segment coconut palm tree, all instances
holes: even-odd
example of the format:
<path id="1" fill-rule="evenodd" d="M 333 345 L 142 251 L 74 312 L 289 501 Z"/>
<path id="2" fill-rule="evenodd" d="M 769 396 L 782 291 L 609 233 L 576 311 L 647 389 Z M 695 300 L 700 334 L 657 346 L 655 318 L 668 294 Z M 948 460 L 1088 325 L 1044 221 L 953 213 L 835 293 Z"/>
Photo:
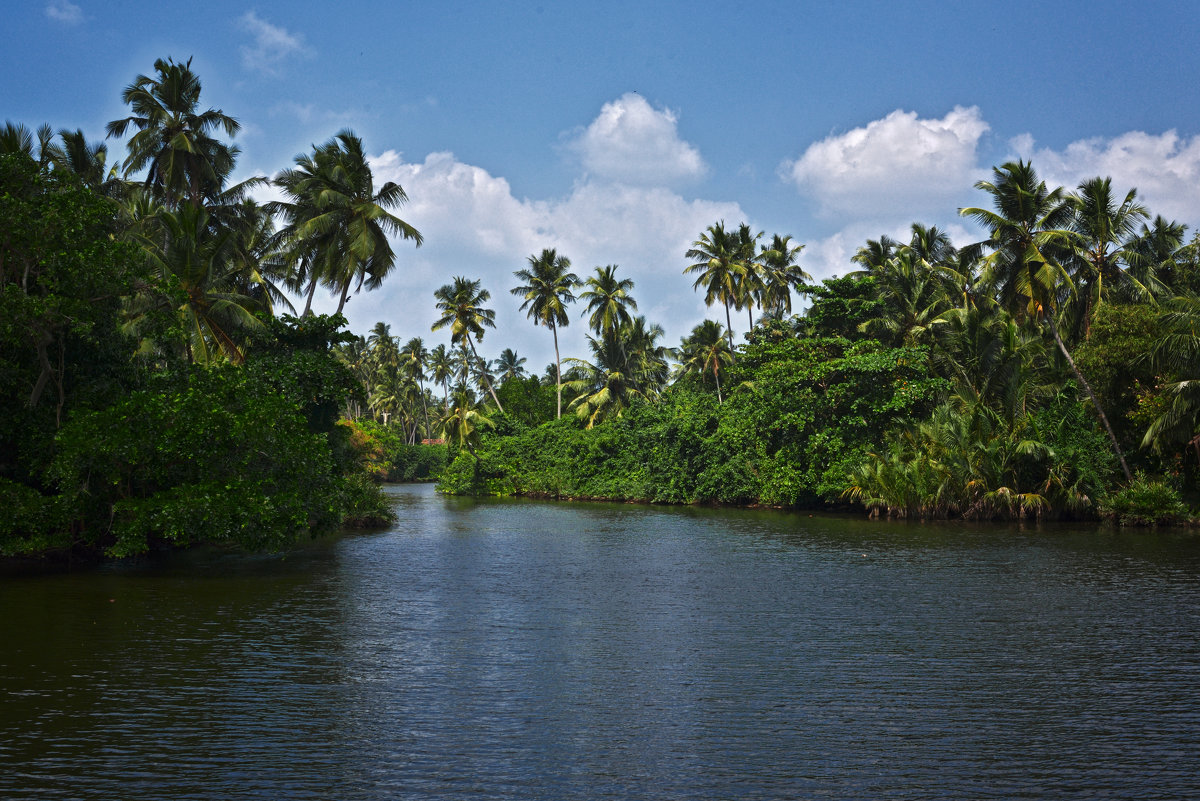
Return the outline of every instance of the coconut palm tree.
<path id="1" fill-rule="evenodd" d="M 425 430 L 431 434 L 432 430 L 430 423 L 423 382 L 426 377 L 426 368 L 430 352 L 425 348 L 422 337 L 413 337 L 400 348 L 403 370 L 408 379 L 415 382 L 421 402 L 425 424 Z"/>
<path id="2" fill-rule="evenodd" d="M 1050 191 L 1029 163 L 1018 160 L 993 169 L 994 181 L 980 181 L 975 186 L 991 195 L 994 210 L 971 207 L 961 209 L 959 213 L 985 227 L 990 233 L 989 238 L 973 247 L 991 251 L 984 259 L 985 280 L 997 289 L 1000 303 L 1018 319 L 1029 319 L 1047 327 L 1077 381 L 1089 397 L 1107 433 L 1127 480 L 1132 480 L 1132 475 L 1109 421 L 1090 386 L 1074 361 L 1059 332 L 1056 318 L 1060 309 L 1060 300 L 1075 290 L 1070 276 L 1060 263 L 1061 254 L 1068 254 L 1072 237 L 1067 229 L 1076 211 L 1060 187 Z"/>
<path id="3" fill-rule="evenodd" d="M 50 124 L 43 124 L 36 130 L 36 143 L 34 134 L 26 125 L 6 121 L 4 126 L 0 128 L 0 155 L 15 154 L 20 153 L 28 156 L 36 162 L 40 171 L 46 171 L 61 157 L 62 151 L 53 141 L 54 135 Z"/>
<path id="4" fill-rule="evenodd" d="M 790 235 L 781 236 L 775 233 L 770 243 L 764 243 L 758 258 L 763 269 L 764 287 L 762 298 L 762 305 L 765 313 L 781 316 L 792 312 L 792 290 L 800 287 L 813 278 L 796 263 L 804 245 L 793 244 Z"/>
<path id="5" fill-rule="evenodd" d="M 876 281 L 877 298 L 884 303 L 879 314 L 860 325 L 860 331 L 899 344 L 912 344 L 928 339 L 934 325 L 943 313 L 955 305 L 957 298 L 957 286 L 943 273 L 934 269 L 919 256 L 917 250 L 907 246 L 897 248 L 894 255 L 877 268 L 872 268 L 870 274 Z"/>
<path id="6" fill-rule="evenodd" d="M 694 328 L 689 336 L 681 339 L 681 345 L 679 351 L 679 375 L 696 375 L 702 379 L 711 372 L 715 385 L 719 403 L 723 402 L 720 378 L 720 371 L 732 363 L 730 352 L 719 323 L 711 320 L 705 320 Z"/>
<path id="7" fill-rule="evenodd" d="M 742 223 L 735 234 L 737 258 L 740 269 L 737 285 L 736 307 L 740 310 L 745 307 L 749 316 L 749 328 L 753 330 L 753 307 L 762 305 L 767 286 L 767 278 L 764 265 L 758 258 L 757 245 L 759 239 L 763 236 L 763 232 L 752 233 L 748 224 Z"/>
<path id="8" fill-rule="evenodd" d="M 184 325 L 186 351 L 189 361 L 212 362 L 219 354 L 236 363 L 244 358 L 242 347 L 245 332 L 263 326 L 254 314 L 270 307 L 246 293 L 248 278 L 240 272 L 238 263 L 232 256 L 235 241 L 234 232 L 227 228 L 213 227 L 205 207 L 186 205 L 173 209 L 162 207 L 133 234 L 154 270 L 166 284 L 175 283 L 182 291 L 184 299 L 179 309 Z"/>
<path id="9" fill-rule="evenodd" d="M 524 366 L 527 360 L 523 357 L 519 357 L 515 351 L 510 348 L 505 348 L 501 353 L 497 361 L 496 368 L 500 375 L 501 383 L 506 382 L 511 379 L 519 379 L 525 377 L 526 373 Z"/>
<path id="10" fill-rule="evenodd" d="M 570 262 L 565 256 L 558 255 L 555 249 L 544 249 L 540 255 L 528 257 L 528 268 L 513 272 L 514 276 L 524 283 L 510 290 L 512 294 L 524 298 L 520 310 L 528 310 L 527 316 L 534 320 L 534 325 L 544 325 L 550 328 L 553 335 L 556 357 L 557 417 L 561 417 L 561 361 L 557 336 L 557 328 L 570 324 L 566 306 L 575 301 L 573 290 L 581 285 L 575 273 L 569 272 Z"/>
<path id="11" fill-rule="evenodd" d="M 480 458 L 477 452 L 483 430 L 494 427 L 492 421 L 477 409 L 469 393 L 464 390 L 455 393 L 453 404 L 439 422 L 439 428 L 444 439 L 449 443 L 454 443 L 461 448 L 465 447 L 475 460 L 475 475 L 477 480 L 480 463 Z"/>
<path id="12" fill-rule="evenodd" d="M 1159 215 L 1149 224 L 1143 223 L 1137 237 L 1127 250 L 1126 257 L 1129 267 L 1128 273 L 1141 285 L 1160 297 L 1179 293 L 1181 287 L 1177 286 L 1178 268 L 1177 257 L 1184 242 L 1186 226 L 1166 219 Z"/>
<path id="13" fill-rule="evenodd" d="M 629 324 L 632 320 L 629 310 L 637 310 L 637 303 L 630 293 L 634 285 L 633 279 L 618 279 L 614 276 L 618 265 L 609 265 L 605 267 L 596 267 L 594 275 L 587 278 L 585 282 L 586 289 L 579 297 L 587 303 L 584 313 L 590 315 L 588 319 L 589 327 L 599 336 L 610 335 L 622 326 Z"/>
<path id="14" fill-rule="evenodd" d="M 428 363 L 430 377 L 434 382 L 442 387 L 444 395 L 443 402 L 444 409 L 448 408 L 449 398 L 448 386 L 449 380 L 453 377 L 455 370 L 453 359 L 444 344 L 440 344 L 430 351 Z"/>
<path id="15" fill-rule="evenodd" d="M 745 269 L 739 259 L 739 240 L 736 233 L 726 231 L 723 220 L 710 226 L 685 254 L 687 258 L 697 260 L 684 270 L 684 274 L 698 274 L 692 289 L 704 288 L 706 306 L 720 301 L 725 307 L 727 321 L 727 335 L 729 340 L 731 355 L 736 360 L 730 312 L 730 305 L 739 303 L 739 289 Z"/>
<path id="16" fill-rule="evenodd" d="M 432 325 L 431 330 L 436 331 L 450 327 L 452 344 L 459 344 L 465 350 L 468 346 L 476 362 L 480 360 L 474 342 L 482 340 L 485 327 L 495 328 L 495 312 L 483 305 L 490 299 L 490 292 L 482 288 L 480 281 L 459 276 L 453 279 L 453 283 L 442 286 L 434 293 L 437 300 L 435 306 L 442 316 Z M 485 385 L 500 412 L 504 411 L 490 381 Z"/>
<path id="17" fill-rule="evenodd" d="M 353 287 L 355 292 L 365 286 L 367 290 L 377 289 L 395 266 L 395 255 L 389 240 L 390 235 L 412 241 L 419 247 L 424 239 L 418 230 L 390 212 L 407 201 L 407 196 L 400 184 L 389 181 L 377 190 L 361 139 L 346 129 L 315 149 L 313 154 L 296 157 L 296 168 L 282 172 L 274 180 L 290 201 L 271 204 L 271 211 L 282 214 L 287 223 L 282 232 L 288 240 L 290 258 L 297 270 L 295 282 L 309 284 L 304 316 L 310 313 L 316 282 L 321 281 L 334 290 L 339 298 L 337 313 L 341 314 Z"/>
<path id="18" fill-rule="evenodd" d="M 869 274 L 870 269 L 883 267 L 886 261 L 894 256 L 895 250 L 902 244 L 883 234 L 877 241 L 868 239 L 865 246 L 858 248 L 851 261 L 862 266 L 866 272 L 861 274 Z"/>
<path id="19" fill-rule="evenodd" d="M 583 377 L 566 382 L 566 386 L 579 394 L 571 403 L 579 417 L 587 419 L 589 429 L 602 420 L 620 416 L 635 397 L 652 398 L 658 394 L 668 377 L 667 348 L 659 344 L 664 330 L 656 324 L 649 324 L 640 315 L 610 337 L 587 337 L 593 356 L 592 361 L 569 359 L 573 370 Z"/>
<path id="20" fill-rule="evenodd" d="M 83 184 L 105 196 L 114 199 L 121 198 L 126 184 L 118 177 L 115 165 L 110 167 L 107 162 L 108 150 L 104 143 L 89 143 L 81 130 L 71 131 L 63 129 L 58 132 L 61 143 L 53 153 L 54 169 L 68 172 L 76 176 Z"/>
<path id="21" fill-rule="evenodd" d="M 213 134 L 222 129 L 229 138 L 235 136 L 240 127 L 238 122 L 218 109 L 200 110 L 201 79 L 191 70 L 191 59 L 181 65 L 168 58 L 155 60 L 155 76 L 138 75 L 122 94 L 122 100 L 134 111 L 131 116 L 108 123 L 106 130 L 109 137 L 123 137 L 130 128 L 136 131 L 127 143 L 128 155 L 123 165 L 126 174 L 147 170 L 145 185 L 172 206 L 185 201 L 196 207 L 219 193 L 236 160 L 238 148 L 217 140 Z"/>
<path id="22" fill-rule="evenodd" d="M 1147 209 L 1136 202 L 1136 190 L 1130 190 L 1118 205 L 1112 193 L 1111 179 L 1095 177 L 1080 184 L 1076 192 L 1068 196 L 1075 213 L 1071 226 L 1074 256 L 1070 261 L 1082 308 L 1078 314 L 1085 338 L 1089 338 L 1091 321 L 1095 308 L 1115 292 L 1123 291 L 1133 300 L 1153 300 L 1152 292 L 1124 269 L 1136 249 L 1140 225 L 1150 218 Z"/>

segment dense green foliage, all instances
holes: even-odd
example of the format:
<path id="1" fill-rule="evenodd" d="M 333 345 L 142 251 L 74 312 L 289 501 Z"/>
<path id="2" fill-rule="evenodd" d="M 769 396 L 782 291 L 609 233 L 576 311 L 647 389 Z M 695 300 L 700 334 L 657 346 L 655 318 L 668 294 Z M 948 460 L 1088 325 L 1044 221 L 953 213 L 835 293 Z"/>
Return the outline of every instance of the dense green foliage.
<path id="1" fill-rule="evenodd" d="M 342 525 L 382 523 L 393 517 L 346 429 L 336 424 L 343 410 L 361 400 L 361 383 L 334 350 L 354 338 L 342 332 L 343 317 L 276 317 L 276 307 L 289 305 L 276 284 L 327 283 L 345 298 L 353 274 L 372 288 L 390 270 L 395 257 L 381 232 L 367 253 L 358 217 L 419 242 L 419 234 L 390 214 L 382 223 L 373 204 L 397 205 L 404 194 L 394 183 L 374 193 L 360 142 L 345 131 L 326 171 L 352 181 L 350 207 L 330 208 L 327 195 L 309 201 L 308 212 L 337 219 L 343 234 L 322 240 L 310 225 L 276 234 L 270 213 L 245 197 L 247 189 L 262 179 L 228 186 L 238 150 L 215 136 L 237 132 L 237 122 L 216 110 L 200 111 L 200 81 L 185 62 L 157 61 L 153 76 L 138 76 L 122 95 L 134 114 L 109 125 L 112 136 L 133 131 L 123 178 L 105 170 L 106 148 L 89 146 L 78 132 L 39 132 L 37 150 L 22 126 L 8 124 L 0 141 L 0 502 L 10 511 L 0 518 L 0 555 L 126 555 L 205 542 L 269 549 Z M 143 170 L 145 179 L 135 182 L 129 173 Z"/>
<path id="2" fill-rule="evenodd" d="M 676 386 L 656 402 L 636 402 L 626 413 L 588 428 L 569 418 L 508 436 L 487 439 L 480 455 L 483 492 L 679 503 L 702 502 L 735 504 L 813 505 L 838 501 L 850 471 L 878 441 L 878 435 L 893 424 L 926 413 L 944 382 L 928 376 L 928 353 L 916 348 L 886 348 L 872 340 L 854 343 L 838 338 L 803 339 L 787 336 L 777 342 L 766 338 L 747 347 L 733 379 L 737 388 L 725 403 L 717 403 L 715 395 Z M 470 492 L 476 469 L 472 458 L 462 453 L 444 476 L 442 488 L 452 492 Z"/>
<path id="3" fill-rule="evenodd" d="M 1104 515 L 1121 525 L 1138 526 L 1167 525 L 1178 523 L 1187 518 L 1189 511 L 1176 490 L 1163 481 L 1150 479 L 1140 472 L 1131 483 L 1109 496 L 1100 507 Z"/>

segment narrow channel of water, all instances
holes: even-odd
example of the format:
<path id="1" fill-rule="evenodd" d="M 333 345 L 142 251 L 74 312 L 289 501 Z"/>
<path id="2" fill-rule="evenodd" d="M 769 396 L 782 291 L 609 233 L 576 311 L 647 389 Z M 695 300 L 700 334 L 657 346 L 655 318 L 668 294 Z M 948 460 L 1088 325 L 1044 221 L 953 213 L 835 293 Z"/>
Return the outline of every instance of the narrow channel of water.
<path id="1" fill-rule="evenodd" d="M 406 799 L 467 797 L 494 799 L 1200 798 L 1200 539 L 1187 535 L 1112 532 L 1089 527 L 1032 529 L 903 524 L 767 512 L 447 499 L 414 485 L 392 489 L 402 520 L 392 531 L 313 542 L 283 555 L 242 555 L 205 551 L 69 573 L 0 575 L 0 799 Z"/>

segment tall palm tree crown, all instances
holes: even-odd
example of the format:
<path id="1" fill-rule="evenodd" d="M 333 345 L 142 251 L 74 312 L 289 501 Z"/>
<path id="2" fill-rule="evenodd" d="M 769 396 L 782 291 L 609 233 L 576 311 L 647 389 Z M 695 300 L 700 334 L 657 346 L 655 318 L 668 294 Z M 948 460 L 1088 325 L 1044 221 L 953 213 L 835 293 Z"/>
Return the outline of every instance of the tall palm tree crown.
<path id="1" fill-rule="evenodd" d="M 722 221 L 710 226 L 685 254 L 687 258 L 697 260 L 683 270 L 685 274 L 697 274 L 693 289 L 704 288 L 706 306 L 720 301 L 725 307 L 727 319 L 727 332 L 731 354 L 734 350 L 730 306 L 739 303 L 739 294 L 744 267 L 740 261 L 740 242 L 736 232 L 727 232 Z"/>
<path id="2" fill-rule="evenodd" d="M 615 277 L 616 265 L 609 265 L 605 267 L 596 267 L 594 275 L 586 279 L 585 284 L 587 288 L 579 297 L 587 303 L 584 313 L 590 315 L 588 320 L 590 328 L 599 336 L 609 335 L 622 326 L 630 323 L 632 319 L 629 310 L 637 310 L 637 303 L 630 293 L 634 286 L 633 279 L 619 279 Z"/>
<path id="3" fill-rule="evenodd" d="M 445 285 L 435 291 L 436 308 L 442 315 L 432 326 L 431 331 L 437 331 L 450 327 L 452 345 L 465 343 L 478 363 L 479 357 L 474 344 L 475 340 L 482 340 L 485 327 L 495 328 L 495 312 L 483 305 L 490 299 L 490 292 L 482 288 L 480 281 L 458 276 L 453 279 L 453 283 Z M 489 380 L 487 388 L 499 410 L 503 413 L 503 408 Z"/>
<path id="4" fill-rule="evenodd" d="M 1118 205 L 1113 195 L 1110 178 L 1097 177 L 1081 183 L 1076 192 L 1067 197 L 1075 212 L 1071 227 L 1074 253 L 1071 262 L 1073 275 L 1083 307 L 1079 316 L 1086 336 L 1090 333 L 1090 323 L 1093 310 L 1115 292 L 1121 292 L 1131 300 L 1154 299 L 1150 289 L 1125 269 L 1131 259 L 1136 262 L 1139 228 L 1150 217 L 1145 207 L 1136 202 L 1136 190 L 1130 190 Z"/>
<path id="5" fill-rule="evenodd" d="M 557 328 L 570 324 L 566 306 L 575 301 L 574 290 L 581 285 L 578 277 L 570 271 L 570 260 L 558 254 L 555 249 L 545 249 L 538 255 L 528 257 L 528 268 L 513 272 L 514 276 L 523 283 L 511 290 L 511 294 L 524 298 L 520 310 L 527 310 L 527 316 L 534 320 L 535 325 L 545 325 L 551 329 L 555 345 L 557 372 L 557 414 L 561 418 L 561 361 L 557 336 Z"/>
<path id="6" fill-rule="evenodd" d="M 1020 319 L 1029 316 L 1040 319 L 1058 310 L 1060 298 L 1070 289 L 1070 278 L 1055 256 L 1064 253 L 1069 240 L 1067 228 L 1073 217 L 1073 208 L 1060 187 L 1049 191 L 1030 163 L 1018 160 L 993 169 L 994 181 L 979 181 L 975 186 L 992 196 L 994 210 L 971 207 L 961 209 L 959 214 L 976 222 L 990 232 L 990 237 L 977 245 L 991 251 L 984 260 L 985 280 L 996 289 L 1001 303 Z"/>
<path id="7" fill-rule="evenodd" d="M 338 314 L 343 310 L 352 289 L 377 289 L 396 264 L 389 235 L 412 241 L 419 247 L 424 239 L 418 230 L 390 212 L 408 201 L 402 186 L 389 181 L 376 191 L 373 175 L 360 139 L 348 130 L 343 130 L 330 140 L 295 159 L 296 167 L 278 174 L 274 181 L 290 200 L 269 205 L 271 210 L 284 216 L 289 258 L 296 267 L 296 282 L 309 284 L 305 315 L 310 313 L 312 296 L 318 281 L 335 290 L 339 299 Z"/>
<path id="8" fill-rule="evenodd" d="M 805 245 L 793 244 L 791 236 L 774 234 L 770 243 L 763 243 L 758 262 L 762 265 L 764 285 L 762 303 L 765 313 L 781 315 L 792 313 L 792 290 L 800 287 L 813 278 L 796 263 Z"/>
<path id="9" fill-rule="evenodd" d="M 136 132 L 128 142 L 128 155 L 123 164 L 126 174 L 147 170 L 145 182 L 171 206 L 185 200 L 194 206 L 218 194 L 227 176 L 231 173 L 239 150 L 216 139 L 213 134 L 220 130 L 232 138 L 240 128 L 238 121 L 217 109 L 199 110 L 201 81 L 191 69 L 191 59 L 181 65 L 170 58 L 155 60 L 155 76 L 138 75 L 122 94 L 122 100 L 132 108 L 132 116 L 107 123 L 106 130 L 109 137 L 122 137 L 131 126 Z"/>

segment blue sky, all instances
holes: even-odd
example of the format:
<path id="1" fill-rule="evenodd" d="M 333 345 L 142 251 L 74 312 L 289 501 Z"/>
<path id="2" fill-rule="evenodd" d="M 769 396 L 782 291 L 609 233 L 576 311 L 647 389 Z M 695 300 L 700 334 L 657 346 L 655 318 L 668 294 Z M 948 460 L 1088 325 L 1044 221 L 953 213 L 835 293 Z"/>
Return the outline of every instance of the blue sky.
<path id="1" fill-rule="evenodd" d="M 848 258 L 867 237 L 902 235 L 913 220 L 947 227 L 960 245 L 978 236 L 958 219 L 956 208 L 986 202 L 971 185 L 1008 158 L 1029 157 L 1047 180 L 1070 187 L 1094 175 L 1109 175 L 1121 191 L 1135 187 L 1152 212 L 1200 226 L 1200 28 L 1193 3 L 596 2 L 586 5 L 540 2 L 174 4 L 53 0 L 10 7 L 0 37 L 0 103 L 5 120 L 76 128 L 99 140 L 106 122 L 126 115 L 119 92 L 159 57 L 190 58 L 204 85 L 203 103 L 240 119 L 241 176 L 275 173 L 346 126 L 363 138 L 380 180 L 399 180 L 411 198 L 399 214 L 426 235 L 422 249 L 399 243 L 397 270 L 380 291 L 356 295 L 346 307 L 352 329 L 362 332 L 381 319 L 400 337 L 421 336 L 432 346 L 433 290 L 458 274 L 480 279 L 492 293 L 499 328 L 484 338 L 482 354 L 514 346 L 538 372 L 553 356 L 549 333 L 527 322 L 510 293 L 513 272 L 544 247 L 558 247 L 581 276 L 612 262 L 634 280 L 641 313 L 665 326 L 670 345 L 707 315 L 723 322 L 723 310 L 707 309 L 682 272 L 689 243 L 717 219 L 790 235 L 807 246 L 800 261 L 817 279 L 846 271 Z M 564 355 L 587 355 L 578 318 L 563 335 Z"/>

